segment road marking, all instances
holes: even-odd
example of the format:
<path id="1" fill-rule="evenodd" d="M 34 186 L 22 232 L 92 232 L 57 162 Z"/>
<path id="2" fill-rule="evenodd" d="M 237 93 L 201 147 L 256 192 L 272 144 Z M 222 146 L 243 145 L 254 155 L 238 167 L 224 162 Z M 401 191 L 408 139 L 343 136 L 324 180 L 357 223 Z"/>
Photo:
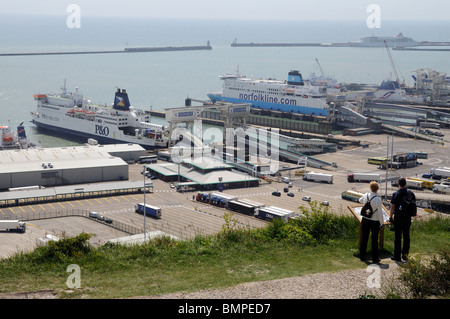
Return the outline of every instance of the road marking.
<path id="1" fill-rule="evenodd" d="M 115 197 L 111 197 L 118 202 L 121 202 Z"/>
<path id="2" fill-rule="evenodd" d="M 66 208 L 59 202 L 58 203 L 62 208 Z"/>
<path id="3" fill-rule="evenodd" d="M 98 200 L 99 199 L 94 198 L 94 200 L 98 202 L 100 204 L 104 204 Z"/>
<path id="4" fill-rule="evenodd" d="M 77 201 L 81 206 L 85 206 L 78 200 Z"/>
<path id="5" fill-rule="evenodd" d="M 33 210 L 34 211 L 36 210 L 30 205 L 26 206 L 30 208 Z"/>
<path id="6" fill-rule="evenodd" d="M 52 209 L 56 209 L 49 203 L 48 204 L 51 208 L 52 206 Z"/>
<path id="7" fill-rule="evenodd" d="M 41 207 L 41 209 L 45 211 L 45 209 L 42 205 L 38 204 L 39 207 Z"/>
<path id="8" fill-rule="evenodd" d="M 5 215 L 3 211 L 0 209 L 0 212 L 4 215 Z"/>
<path id="9" fill-rule="evenodd" d="M 9 207 L 10 211 L 14 214 L 16 213 L 11 209 L 13 208 Z"/>
<path id="10" fill-rule="evenodd" d="M 111 201 L 110 201 L 105 197 L 101 198 L 105 200 L 109 203 L 111 203 Z"/>
<path id="11" fill-rule="evenodd" d="M 65 202 L 67 203 L 73 207 L 76 207 L 70 202 Z"/>
<path id="12" fill-rule="evenodd" d="M 126 196 L 121 196 L 119 197 L 126 199 L 124 200 L 128 201 L 130 200 L 125 197 Z"/>
<path id="13" fill-rule="evenodd" d="M 21 212 L 25 213 L 25 211 L 20 205 L 19 208 L 23 211 Z"/>

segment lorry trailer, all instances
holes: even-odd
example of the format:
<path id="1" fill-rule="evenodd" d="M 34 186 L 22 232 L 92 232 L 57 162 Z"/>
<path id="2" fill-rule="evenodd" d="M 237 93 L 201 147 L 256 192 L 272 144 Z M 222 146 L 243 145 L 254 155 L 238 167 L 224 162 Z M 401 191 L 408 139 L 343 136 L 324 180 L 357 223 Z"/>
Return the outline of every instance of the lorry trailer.
<path id="1" fill-rule="evenodd" d="M 262 207 L 255 210 L 255 216 L 262 219 L 266 220 L 271 221 L 274 219 L 280 219 L 287 222 L 289 219 L 294 217 L 294 212 L 280 208 L 272 206 L 267 206 L 269 207 Z"/>
<path id="2" fill-rule="evenodd" d="M 437 193 L 441 193 L 450 194 L 450 186 L 446 185 L 436 184 L 433 187 L 433 192 Z"/>
<path id="3" fill-rule="evenodd" d="M 227 207 L 228 209 L 242 214 L 249 215 L 254 215 L 255 211 L 258 207 L 241 201 L 239 200 L 232 200 L 227 203 Z"/>
<path id="4" fill-rule="evenodd" d="M 310 172 L 303 175 L 303 180 L 307 181 L 311 181 L 324 183 L 328 183 L 332 184 L 333 182 L 333 175 L 329 174 L 319 173 Z"/>
<path id="5" fill-rule="evenodd" d="M 138 213 L 147 215 L 153 217 L 157 218 L 161 218 L 161 208 L 147 204 L 140 203 L 136 205 L 135 206 L 135 212 Z"/>
<path id="6" fill-rule="evenodd" d="M 347 177 L 348 182 L 370 182 L 375 181 L 380 182 L 380 176 L 379 174 L 363 173 L 352 173 L 354 174 L 349 174 Z"/>
<path id="7" fill-rule="evenodd" d="M 19 220 L 0 220 L 0 230 L 3 230 L 13 232 L 25 233 L 26 231 L 26 223 Z"/>
<path id="8" fill-rule="evenodd" d="M 433 179 L 438 179 L 450 177 L 450 169 L 442 167 L 438 168 L 432 169 L 430 170 L 430 174 L 431 174 Z"/>

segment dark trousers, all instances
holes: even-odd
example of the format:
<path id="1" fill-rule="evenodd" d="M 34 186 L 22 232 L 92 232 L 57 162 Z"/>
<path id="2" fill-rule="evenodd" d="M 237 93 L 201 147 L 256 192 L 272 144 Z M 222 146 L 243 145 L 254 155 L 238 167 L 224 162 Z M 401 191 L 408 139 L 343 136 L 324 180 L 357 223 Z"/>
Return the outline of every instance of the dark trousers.
<path id="1" fill-rule="evenodd" d="M 363 261 L 366 257 L 367 246 L 370 232 L 372 234 L 371 239 L 372 262 L 378 262 L 379 258 L 378 243 L 378 238 L 380 227 L 380 223 L 377 221 L 370 220 L 366 218 L 362 218 L 361 225 L 361 231 L 362 231 L 360 247 L 360 259 Z"/>
<path id="2" fill-rule="evenodd" d="M 410 246 L 410 234 L 411 218 L 403 219 L 397 218 L 397 222 L 394 215 L 394 258 L 399 260 L 401 257 L 409 254 Z M 402 236 L 403 238 L 403 248 L 402 245 Z"/>

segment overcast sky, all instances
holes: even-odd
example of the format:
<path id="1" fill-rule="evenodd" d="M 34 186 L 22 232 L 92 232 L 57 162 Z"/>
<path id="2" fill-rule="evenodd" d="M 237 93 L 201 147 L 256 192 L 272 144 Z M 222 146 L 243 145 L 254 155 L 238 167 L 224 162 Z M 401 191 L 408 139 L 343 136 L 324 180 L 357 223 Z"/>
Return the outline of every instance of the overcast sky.
<path id="1" fill-rule="evenodd" d="M 366 12 L 369 4 L 378 4 L 381 10 L 381 19 L 390 20 L 448 20 L 450 11 L 450 1 L 445 0 L 306 0 L 180 0 L 1 0 L 0 13 L 67 15 L 66 9 L 71 3 L 79 6 L 82 16 L 131 17 L 165 18 L 222 19 L 272 19 L 319 20 L 366 20 L 370 14 Z"/>

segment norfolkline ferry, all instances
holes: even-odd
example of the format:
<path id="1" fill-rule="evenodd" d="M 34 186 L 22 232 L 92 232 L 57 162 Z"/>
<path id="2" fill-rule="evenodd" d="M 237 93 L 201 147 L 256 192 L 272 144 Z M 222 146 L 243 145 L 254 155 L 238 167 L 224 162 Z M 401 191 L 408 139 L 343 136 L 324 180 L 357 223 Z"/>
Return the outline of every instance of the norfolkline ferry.
<path id="1" fill-rule="evenodd" d="M 134 109 L 130 104 L 126 90 L 117 89 L 112 107 L 93 104 L 77 90 L 72 93 L 68 93 L 64 84 L 61 94 L 35 94 L 34 98 L 37 102 L 37 108 L 35 112 L 31 112 L 32 122 L 39 128 L 74 137 L 94 138 L 100 143 L 107 144 L 130 143 L 138 144 L 147 149 L 163 148 L 167 147 L 168 138 L 166 130 L 163 125 L 151 123 L 150 116 L 142 110 Z"/>
<path id="2" fill-rule="evenodd" d="M 334 88 L 330 88 L 324 85 L 313 85 L 308 81 L 304 81 L 300 72 L 295 70 L 289 72 L 287 81 L 271 79 L 253 79 L 241 74 L 237 70 L 235 74 L 226 74 L 219 77 L 223 81 L 222 92 L 209 92 L 207 95 L 212 102 L 221 101 L 236 103 L 250 103 L 252 107 L 272 110 L 276 111 L 291 112 L 314 115 L 327 116 L 328 106 L 326 99 L 327 93 L 339 91 L 338 87 Z"/>

